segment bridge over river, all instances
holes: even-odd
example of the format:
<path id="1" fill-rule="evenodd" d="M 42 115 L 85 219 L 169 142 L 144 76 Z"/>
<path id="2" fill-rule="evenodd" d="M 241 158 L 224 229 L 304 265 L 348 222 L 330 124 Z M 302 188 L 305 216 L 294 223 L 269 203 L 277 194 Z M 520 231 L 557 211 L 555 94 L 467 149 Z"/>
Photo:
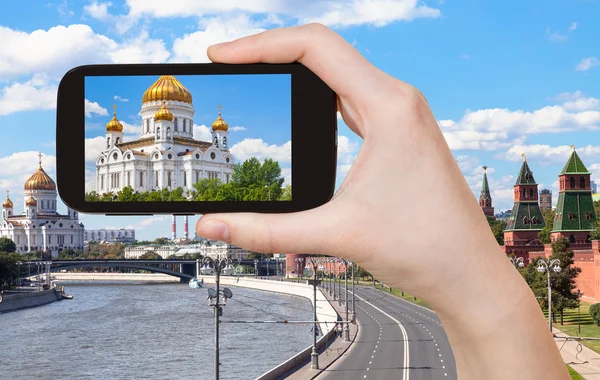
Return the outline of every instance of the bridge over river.
<path id="1" fill-rule="evenodd" d="M 31 275 L 36 275 L 44 272 L 44 267 L 41 263 L 51 262 L 50 271 L 55 272 L 79 268 L 105 267 L 138 269 L 150 272 L 166 274 L 180 278 L 180 282 L 186 282 L 195 277 L 201 265 L 201 260 L 187 259 L 159 259 L 155 260 L 143 259 L 119 259 L 115 260 L 105 259 L 95 259 L 91 260 L 77 259 L 72 260 L 54 260 L 50 261 L 34 260 L 24 261 L 22 270 Z M 255 266 L 254 260 L 237 260 L 232 263 L 249 266 L 258 270 L 257 276 L 271 275 L 276 268 L 275 265 L 269 265 L 267 260 L 258 261 Z"/>

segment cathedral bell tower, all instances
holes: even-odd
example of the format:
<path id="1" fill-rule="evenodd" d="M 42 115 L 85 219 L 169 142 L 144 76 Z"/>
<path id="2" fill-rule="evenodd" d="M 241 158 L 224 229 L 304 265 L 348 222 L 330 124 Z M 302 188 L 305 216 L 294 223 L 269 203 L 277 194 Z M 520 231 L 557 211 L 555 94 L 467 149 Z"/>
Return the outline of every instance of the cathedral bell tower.
<path id="1" fill-rule="evenodd" d="M 14 213 L 13 209 L 14 205 L 12 201 L 10 200 L 9 196 L 9 192 L 10 191 L 6 190 L 7 196 L 5 200 L 2 204 L 3 211 L 2 214 L 2 219 L 5 220 L 14 215 Z"/>
<path id="2" fill-rule="evenodd" d="M 221 110 L 222 106 L 220 105 L 217 107 L 219 108 L 218 117 L 212 125 L 212 133 L 211 131 L 213 145 L 222 150 L 228 150 L 228 125 L 223 119 L 221 114 Z"/>
<path id="3" fill-rule="evenodd" d="M 479 204 L 483 212 L 486 216 L 494 218 L 494 209 L 492 205 L 492 200 L 489 188 L 487 176 L 487 166 L 483 166 L 484 174 L 482 184 L 482 188 L 479 199 Z"/>
<path id="4" fill-rule="evenodd" d="M 26 217 L 30 219 L 35 219 L 36 217 L 37 204 L 37 200 L 31 196 L 25 201 L 25 205 Z"/>
<path id="5" fill-rule="evenodd" d="M 123 142 L 123 126 L 118 120 L 116 116 L 116 110 L 117 106 L 115 104 L 113 107 L 114 110 L 113 117 L 107 124 L 106 127 L 106 150 L 112 149 L 115 145 Z"/>
<path id="6" fill-rule="evenodd" d="M 574 146 L 570 147 L 574 150 L 559 176 L 559 195 L 556 210 L 556 216 L 550 238 L 554 241 L 561 237 L 567 238 L 571 244 L 584 244 L 589 242 L 591 230 L 593 232 L 597 217 L 594 207 L 591 189 L 590 178 L 591 174 L 586 168 L 577 153 Z"/>
<path id="7" fill-rule="evenodd" d="M 162 107 L 158 110 L 154 116 L 155 134 L 155 139 L 156 143 L 159 143 L 160 149 L 167 149 L 173 142 L 173 122 L 174 116 L 172 112 L 166 107 L 166 102 L 163 101 Z"/>

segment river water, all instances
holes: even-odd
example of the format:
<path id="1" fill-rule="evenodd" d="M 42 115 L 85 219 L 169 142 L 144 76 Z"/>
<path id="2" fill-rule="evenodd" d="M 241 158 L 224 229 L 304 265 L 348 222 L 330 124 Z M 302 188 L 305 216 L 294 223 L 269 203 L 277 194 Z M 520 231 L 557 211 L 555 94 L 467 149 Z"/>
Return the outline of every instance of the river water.
<path id="1" fill-rule="evenodd" d="M 64 300 L 40 307 L 0 314 L 0 379 L 214 379 L 214 322 L 213 309 L 207 305 L 207 289 L 191 289 L 185 284 L 108 284 L 96 285 L 66 284 L 66 293 L 74 296 L 73 300 Z M 286 360 L 312 343 L 310 325 L 290 324 L 228 324 L 220 324 L 220 379 L 253 379 Z M 312 320 L 310 301 L 303 298 L 242 288 L 231 287 L 233 297 L 224 308 L 221 320 Z"/>

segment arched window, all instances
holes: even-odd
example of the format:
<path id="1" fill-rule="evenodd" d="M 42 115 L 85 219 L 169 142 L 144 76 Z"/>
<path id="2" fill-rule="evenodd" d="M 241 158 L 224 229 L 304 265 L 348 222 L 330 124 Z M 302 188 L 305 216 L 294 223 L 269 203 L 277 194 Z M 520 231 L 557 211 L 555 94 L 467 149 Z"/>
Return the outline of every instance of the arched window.
<path id="1" fill-rule="evenodd" d="M 574 189 L 575 187 L 575 179 L 574 177 L 570 177 L 570 189 Z"/>
<path id="2" fill-rule="evenodd" d="M 569 220 L 574 220 L 574 215 L 573 213 L 569 213 L 568 216 Z"/>
<path id="3" fill-rule="evenodd" d="M 139 177 L 139 181 L 140 187 L 143 187 L 143 171 L 140 170 L 139 175 L 140 175 Z"/>
<path id="4" fill-rule="evenodd" d="M 170 170 L 167 172 L 168 176 L 168 187 L 169 187 L 173 186 L 171 184 L 171 172 Z"/>
<path id="5" fill-rule="evenodd" d="M 574 236 L 575 235 L 570 235 L 569 238 L 569 243 L 572 244 L 576 242 L 576 240 Z"/>
<path id="6" fill-rule="evenodd" d="M 226 147 L 227 145 L 227 137 L 223 137 L 223 146 Z"/>
<path id="7" fill-rule="evenodd" d="M 586 184 L 585 177 L 581 176 L 583 177 L 580 177 L 580 188 L 582 189 L 586 188 Z"/>
<path id="8" fill-rule="evenodd" d="M 183 132 L 186 133 L 187 131 L 186 124 L 187 126 L 187 120 L 185 119 L 183 119 Z"/>
<path id="9" fill-rule="evenodd" d="M 110 148 L 110 137 L 107 137 L 107 149 Z"/>
<path id="10" fill-rule="evenodd" d="M 531 224 L 538 225 L 536 224 L 540 224 L 539 223 L 538 219 L 534 216 L 531 220 Z"/>
<path id="11" fill-rule="evenodd" d="M 174 132 L 177 132 L 178 130 L 178 119 L 176 118 L 174 118 Z"/>
<path id="12" fill-rule="evenodd" d="M 157 127 L 156 130 L 156 139 L 160 139 L 160 127 Z"/>
<path id="13" fill-rule="evenodd" d="M 149 133 L 150 131 L 150 120 L 148 119 L 146 119 L 146 133 Z"/>
<path id="14" fill-rule="evenodd" d="M 523 224 L 529 224 L 529 222 L 530 222 L 528 217 L 524 217 L 523 220 Z"/>
<path id="15" fill-rule="evenodd" d="M 529 191 L 529 196 L 530 198 L 534 198 L 534 192 L 532 188 L 530 188 Z"/>
<path id="16" fill-rule="evenodd" d="M 169 139 L 171 138 L 171 132 L 170 127 L 167 127 L 166 138 Z"/>
<path id="17" fill-rule="evenodd" d="M 587 220 L 591 220 L 591 213 L 587 212 L 589 213 L 586 213 L 586 218 Z"/>
<path id="18" fill-rule="evenodd" d="M 522 197 L 525 198 L 527 198 L 527 193 L 526 189 L 523 189 L 522 193 Z"/>
<path id="19" fill-rule="evenodd" d="M 116 144 L 119 144 L 120 143 L 120 139 L 118 136 L 116 139 Z"/>

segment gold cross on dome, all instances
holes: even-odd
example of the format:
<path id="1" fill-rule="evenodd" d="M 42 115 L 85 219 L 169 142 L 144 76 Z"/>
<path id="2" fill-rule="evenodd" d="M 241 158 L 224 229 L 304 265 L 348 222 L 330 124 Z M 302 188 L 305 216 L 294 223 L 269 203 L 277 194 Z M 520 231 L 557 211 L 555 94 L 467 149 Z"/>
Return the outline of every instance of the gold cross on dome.
<path id="1" fill-rule="evenodd" d="M 113 116 L 114 115 L 116 118 L 116 112 L 117 106 L 115 103 L 113 106 L 114 112 Z"/>
<path id="2" fill-rule="evenodd" d="M 39 159 L 39 164 L 41 168 L 42 155 L 40 152 L 38 155 Z"/>
<path id="3" fill-rule="evenodd" d="M 521 156 L 522 156 L 524 161 L 526 161 L 526 156 L 524 152 Z"/>
<path id="4" fill-rule="evenodd" d="M 9 190 L 6 190 L 7 198 L 9 198 Z"/>
<path id="5" fill-rule="evenodd" d="M 218 107 L 219 111 L 219 117 L 221 115 L 221 111 L 222 107 L 219 103 Z"/>

